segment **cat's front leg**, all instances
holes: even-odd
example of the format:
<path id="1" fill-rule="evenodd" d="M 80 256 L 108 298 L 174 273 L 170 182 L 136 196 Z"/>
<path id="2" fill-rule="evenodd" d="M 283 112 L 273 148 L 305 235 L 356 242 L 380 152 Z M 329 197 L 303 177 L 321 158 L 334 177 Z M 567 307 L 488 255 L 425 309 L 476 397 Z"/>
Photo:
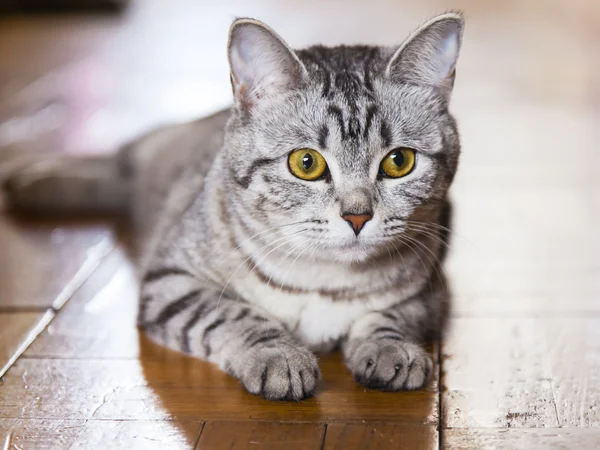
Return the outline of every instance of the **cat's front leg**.
<path id="1" fill-rule="evenodd" d="M 148 277 L 142 291 L 143 295 L 139 321 L 141 326 L 155 340 L 162 344 L 215 363 L 223 370 L 239 379 L 249 392 L 273 400 L 300 400 L 314 394 L 320 375 L 317 359 L 310 351 L 297 343 L 282 324 L 260 307 L 230 298 L 219 289 L 198 286 L 194 279 L 181 270 L 158 272 L 159 277 Z"/>
<path id="2" fill-rule="evenodd" d="M 439 285 L 432 290 L 428 288 L 422 293 L 382 311 L 371 312 L 355 322 L 342 346 L 345 360 L 356 381 L 370 388 L 388 391 L 412 390 L 422 388 L 429 380 L 434 367 L 432 359 L 422 346 L 422 342 L 428 339 L 437 337 L 442 330 L 447 307 L 447 292 Z"/>

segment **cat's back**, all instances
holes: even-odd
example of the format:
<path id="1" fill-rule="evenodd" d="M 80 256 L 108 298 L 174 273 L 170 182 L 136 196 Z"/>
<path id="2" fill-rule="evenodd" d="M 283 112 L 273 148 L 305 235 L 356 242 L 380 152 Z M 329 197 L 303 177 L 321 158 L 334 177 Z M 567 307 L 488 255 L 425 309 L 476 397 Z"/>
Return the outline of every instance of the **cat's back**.
<path id="1" fill-rule="evenodd" d="M 191 202 L 200 192 L 206 176 L 216 156 L 223 144 L 225 126 L 230 116 L 230 110 L 226 109 L 201 119 L 184 124 L 164 126 L 146 135 L 122 149 L 123 167 L 133 172 L 132 213 L 138 249 L 147 254 L 152 251 L 152 241 L 156 241 L 166 228 L 180 217 Z"/>

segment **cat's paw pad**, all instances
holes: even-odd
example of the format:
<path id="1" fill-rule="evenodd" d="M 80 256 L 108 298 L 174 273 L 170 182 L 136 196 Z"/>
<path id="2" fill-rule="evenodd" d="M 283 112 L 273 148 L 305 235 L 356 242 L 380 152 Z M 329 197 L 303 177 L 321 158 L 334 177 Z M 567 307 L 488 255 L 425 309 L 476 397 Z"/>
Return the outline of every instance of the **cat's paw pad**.
<path id="1" fill-rule="evenodd" d="M 271 400 L 299 400 L 313 395 L 320 377 L 320 372 L 317 359 L 311 352 L 303 348 L 290 345 L 283 345 L 276 347 L 266 347 L 255 350 L 248 357 L 248 361 L 242 373 L 241 381 L 249 392 Z"/>
<path id="2" fill-rule="evenodd" d="M 356 381 L 369 388 L 387 391 L 413 390 L 423 387 L 427 382 L 432 372 L 433 364 L 431 357 L 419 346 L 413 343 L 391 340 L 367 340 L 359 344 L 347 360 L 347 364 L 351 371 Z"/>

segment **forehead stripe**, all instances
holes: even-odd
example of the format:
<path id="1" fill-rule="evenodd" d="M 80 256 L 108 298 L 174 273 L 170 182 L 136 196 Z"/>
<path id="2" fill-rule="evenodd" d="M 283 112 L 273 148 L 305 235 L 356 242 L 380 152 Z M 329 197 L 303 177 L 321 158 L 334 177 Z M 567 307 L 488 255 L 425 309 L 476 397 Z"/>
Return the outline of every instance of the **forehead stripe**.
<path id="1" fill-rule="evenodd" d="M 367 111 L 365 121 L 365 125 L 363 133 L 363 137 L 366 139 L 368 137 L 369 133 L 372 123 L 374 117 L 377 112 L 377 107 L 375 104 L 371 104 L 367 109 Z"/>
<path id="2" fill-rule="evenodd" d="M 320 127 L 318 137 L 318 144 L 321 149 L 326 148 L 327 140 L 329 134 L 329 130 L 326 124 L 324 124 Z"/>
<path id="3" fill-rule="evenodd" d="M 383 144 L 385 147 L 389 147 L 391 144 L 391 131 L 389 125 L 386 121 L 382 119 L 380 127 L 380 134 Z"/>
<path id="4" fill-rule="evenodd" d="M 342 110 L 338 107 L 334 105 L 329 105 L 327 111 L 330 116 L 337 120 L 340 131 L 342 141 L 346 139 L 346 129 L 343 116 Z"/>

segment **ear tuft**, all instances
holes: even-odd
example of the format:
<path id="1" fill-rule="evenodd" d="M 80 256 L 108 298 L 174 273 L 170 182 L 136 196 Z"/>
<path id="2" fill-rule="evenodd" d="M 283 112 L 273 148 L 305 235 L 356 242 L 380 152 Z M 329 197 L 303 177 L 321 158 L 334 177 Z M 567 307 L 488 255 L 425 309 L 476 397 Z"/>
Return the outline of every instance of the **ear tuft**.
<path id="1" fill-rule="evenodd" d="M 456 65 L 461 45 L 464 26 L 464 20 L 461 14 L 453 12 L 435 17 L 416 30 L 395 52 L 387 65 L 386 74 L 390 78 L 399 82 L 411 82 L 417 84 L 435 86 L 445 98 L 449 99 L 453 85 Z"/>
<path id="2" fill-rule="evenodd" d="M 302 82 L 306 70 L 296 55 L 283 40 L 280 36 L 262 22 L 252 19 L 236 19 L 230 29 L 228 48 L 228 54 L 231 72 L 231 80 L 235 97 L 241 107 L 247 109 L 263 98 L 278 94 L 298 87 Z"/>

